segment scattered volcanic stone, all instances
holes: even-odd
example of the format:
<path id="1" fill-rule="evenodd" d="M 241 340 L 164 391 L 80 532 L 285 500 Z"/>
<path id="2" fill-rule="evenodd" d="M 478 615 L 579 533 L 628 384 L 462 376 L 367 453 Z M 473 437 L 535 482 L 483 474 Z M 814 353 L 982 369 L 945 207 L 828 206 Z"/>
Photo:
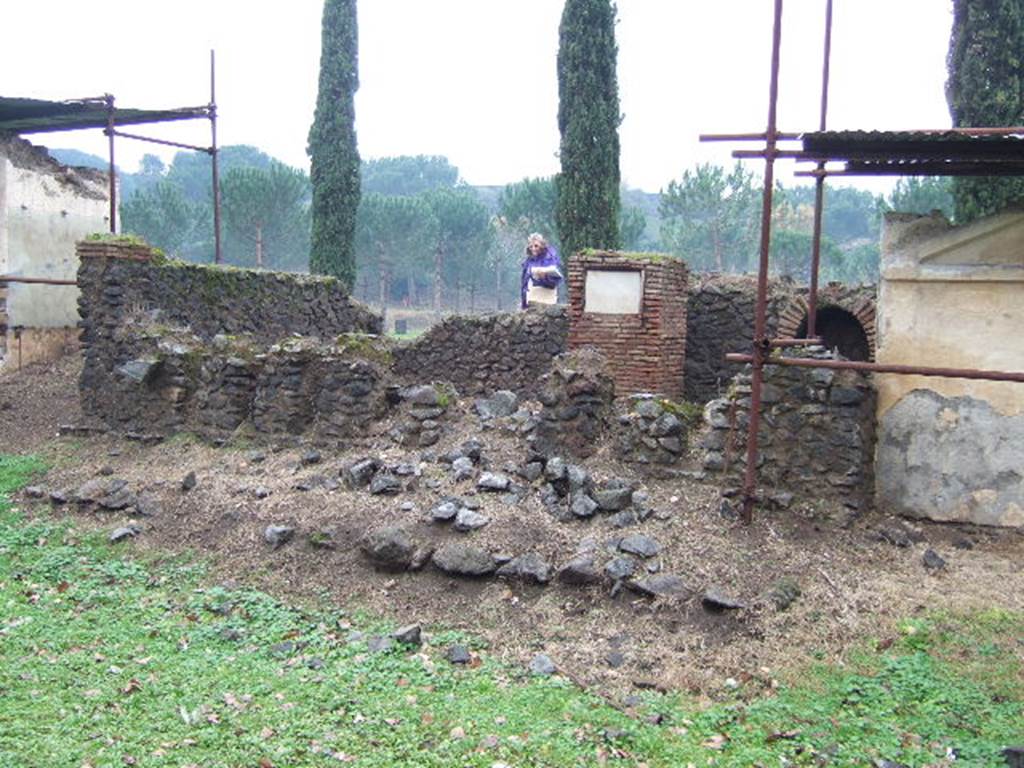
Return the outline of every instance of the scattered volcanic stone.
<path id="1" fill-rule="evenodd" d="M 141 532 L 141 528 L 134 525 L 129 525 L 115 529 L 110 535 L 108 540 L 112 543 L 117 543 L 136 536 Z"/>
<path id="2" fill-rule="evenodd" d="M 556 666 L 547 654 L 539 653 L 531 661 L 529 665 L 529 671 L 536 676 L 549 676 L 555 674 L 557 670 Z"/>
<path id="3" fill-rule="evenodd" d="M 627 487 L 623 488 L 612 488 L 598 489 L 591 491 L 591 495 L 597 503 L 602 511 L 613 512 L 621 511 L 630 505 L 632 501 L 632 491 Z"/>
<path id="4" fill-rule="evenodd" d="M 513 558 L 498 569 L 495 575 L 518 579 L 539 584 L 545 584 L 550 581 L 551 567 L 542 557 L 535 553 L 529 553 Z"/>
<path id="5" fill-rule="evenodd" d="M 730 595 L 718 587 L 711 587 L 707 589 L 702 597 L 702 604 L 705 609 L 714 612 L 718 612 L 729 610 L 746 609 L 748 606 L 740 600 Z"/>
<path id="6" fill-rule="evenodd" d="M 466 532 L 484 527 L 490 522 L 490 518 L 473 510 L 463 508 L 458 510 L 454 523 L 454 527 L 457 531 Z"/>
<path id="7" fill-rule="evenodd" d="M 468 457 L 464 456 L 460 456 L 452 462 L 452 470 L 455 482 L 460 482 L 472 478 L 475 471 L 472 460 Z"/>
<path id="8" fill-rule="evenodd" d="M 181 489 L 184 493 L 190 491 L 196 487 L 197 483 L 196 475 L 194 471 L 190 471 L 181 481 Z"/>
<path id="9" fill-rule="evenodd" d="M 624 557 L 618 557 L 606 564 L 604 571 L 607 577 L 613 581 L 620 581 L 633 575 L 636 569 L 636 563 L 632 558 Z"/>
<path id="10" fill-rule="evenodd" d="M 598 508 L 598 503 L 585 493 L 580 492 L 573 494 L 570 507 L 572 514 L 581 518 L 588 518 L 594 515 Z"/>
<path id="11" fill-rule="evenodd" d="M 471 655 L 469 651 L 465 646 L 458 644 L 454 644 L 448 648 L 445 655 L 448 661 L 453 664 L 468 664 L 471 660 Z"/>
<path id="12" fill-rule="evenodd" d="M 401 644 L 417 646 L 421 645 L 421 626 L 418 624 L 411 624 L 399 628 L 391 635 L 395 640 Z"/>
<path id="13" fill-rule="evenodd" d="M 922 560 L 925 567 L 931 570 L 940 570 L 946 567 L 946 563 L 945 559 L 932 549 L 929 548 L 924 552 Z"/>
<path id="14" fill-rule="evenodd" d="M 278 548 L 288 542 L 293 536 L 295 531 L 294 527 L 281 525 L 269 525 L 264 532 L 264 540 L 275 548 Z"/>
<path id="15" fill-rule="evenodd" d="M 321 453 L 317 450 L 310 450 L 303 453 L 299 461 L 300 465 L 304 466 L 308 466 L 320 463 L 322 459 Z"/>
<path id="16" fill-rule="evenodd" d="M 387 569 L 402 570 L 409 567 L 415 550 L 415 546 L 409 534 L 403 528 L 391 526 L 369 532 L 360 542 L 360 547 L 365 556 L 379 567 Z"/>
<path id="17" fill-rule="evenodd" d="M 558 580 L 566 584 L 583 585 L 597 583 L 602 578 L 596 566 L 593 554 L 584 554 L 574 558 L 562 566 L 558 574 Z"/>
<path id="18" fill-rule="evenodd" d="M 433 554 L 433 562 L 440 570 L 453 575 L 476 577 L 492 573 L 497 569 L 497 564 L 493 556 L 478 548 L 459 542 L 452 542 L 444 545 Z"/>
<path id="19" fill-rule="evenodd" d="M 652 597 L 663 597 L 682 595 L 686 590 L 683 580 L 678 576 L 670 574 L 659 574 L 644 579 L 628 582 L 627 586 L 635 592 Z"/>
<path id="20" fill-rule="evenodd" d="M 432 508 L 430 514 L 432 520 L 439 522 L 446 522 L 454 520 L 459 511 L 460 507 L 456 501 L 452 500 L 443 500 Z"/>
<path id="21" fill-rule="evenodd" d="M 477 483 L 477 487 L 482 490 L 490 492 L 503 492 L 508 490 L 511 483 L 510 479 L 506 475 L 499 473 L 484 472 L 481 476 Z"/>
<path id="22" fill-rule="evenodd" d="M 372 458 L 364 458 L 344 468 L 342 473 L 346 481 L 350 486 L 355 488 L 364 487 L 370 483 L 380 466 L 379 460 Z"/>
<path id="23" fill-rule="evenodd" d="M 395 495 L 401 492 L 402 487 L 401 482 L 395 475 L 385 472 L 381 472 L 374 476 L 370 484 L 370 493 L 376 495 Z"/>
<path id="24" fill-rule="evenodd" d="M 619 549 L 624 552 L 646 558 L 652 557 L 658 554 L 660 550 L 660 545 L 654 540 L 641 534 L 636 534 L 625 537 L 619 542 Z"/>

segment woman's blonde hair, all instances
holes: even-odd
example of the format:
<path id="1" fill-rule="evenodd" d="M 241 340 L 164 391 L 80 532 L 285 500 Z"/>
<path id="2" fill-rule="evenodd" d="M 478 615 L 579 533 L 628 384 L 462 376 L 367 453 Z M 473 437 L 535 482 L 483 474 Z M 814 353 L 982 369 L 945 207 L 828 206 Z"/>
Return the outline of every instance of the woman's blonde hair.
<path id="1" fill-rule="evenodd" d="M 548 243 L 542 234 L 534 232 L 528 235 L 527 242 L 530 243 L 536 242 L 540 243 L 543 247 L 547 247 Z"/>

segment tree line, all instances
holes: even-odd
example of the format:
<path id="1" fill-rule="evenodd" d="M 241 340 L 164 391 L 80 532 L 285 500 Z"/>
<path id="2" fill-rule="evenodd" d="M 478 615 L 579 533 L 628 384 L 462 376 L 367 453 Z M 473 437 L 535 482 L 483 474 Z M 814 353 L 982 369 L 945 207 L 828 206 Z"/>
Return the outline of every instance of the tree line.
<path id="1" fill-rule="evenodd" d="M 357 211 L 354 244 L 356 263 L 355 293 L 363 300 L 380 305 L 409 305 L 438 311 L 510 308 L 516 299 L 518 272 L 527 233 L 540 230 L 559 248 L 556 181 L 553 177 L 524 179 L 496 190 L 468 186 L 447 158 L 436 156 L 385 157 L 360 163 L 361 197 Z M 622 188 L 623 205 L 617 226 L 624 249 L 666 252 L 684 258 L 694 271 L 738 273 L 756 270 L 761 190 L 753 174 L 739 163 L 731 169 L 706 163 L 686 171 L 657 195 Z M 297 271 L 307 270 L 311 235 L 312 186 L 307 173 L 278 162 L 254 147 L 228 146 L 220 151 L 224 254 L 227 264 Z M 212 261 L 213 249 L 209 157 L 181 151 L 167 168 L 155 155 L 143 157 L 138 173 L 120 175 L 127 195 L 121 207 L 122 231 L 137 234 L 169 253 L 197 262 Z M 886 209 L 926 213 L 934 209 L 953 211 L 949 186 L 943 179 L 909 179 L 899 181 L 891 195 L 883 196 L 848 187 L 826 188 L 822 250 L 824 279 L 867 283 L 877 278 L 880 220 Z M 805 281 L 809 262 L 813 208 L 813 187 L 779 185 L 774 196 L 772 266 L 776 273 Z"/>

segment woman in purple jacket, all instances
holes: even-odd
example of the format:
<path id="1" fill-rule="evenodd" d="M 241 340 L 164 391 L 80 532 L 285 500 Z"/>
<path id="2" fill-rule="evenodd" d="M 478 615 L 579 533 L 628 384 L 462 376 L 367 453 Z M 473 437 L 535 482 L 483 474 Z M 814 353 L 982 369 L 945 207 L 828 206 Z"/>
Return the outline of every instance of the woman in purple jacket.
<path id="1" fill-rule="evenodd" d="M 527 258 L 523 261 L 521 279 L 521 308 L 525 309 L 530 303 L 557 304 L 557 288 L 562 278 L 557 250 L 547 242 L 540 233 L 529 234 L 526 250 Z"/>

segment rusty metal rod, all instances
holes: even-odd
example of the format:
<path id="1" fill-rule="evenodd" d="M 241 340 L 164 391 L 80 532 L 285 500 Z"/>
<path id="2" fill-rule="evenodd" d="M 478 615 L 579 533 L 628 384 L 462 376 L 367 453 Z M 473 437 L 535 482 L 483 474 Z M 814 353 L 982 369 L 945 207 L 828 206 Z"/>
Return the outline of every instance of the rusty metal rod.
<path id="1" fill-rule="evenodd" d="M 773 357 L 764 364 L 812 368 L 823 368 L 837 370 L 852 370 L 878 373 L 981 380 L 1016 382 L 1024 383 L 1024 372 L 1010 372 L 993 370 L 948 368 L 838 360 L 823 360 L 808 358 Z M 725 357 L 726 361 L 736 363 L 754 363 L 754 355 L 740 353 L 727 353 Z"/>
<path id="2" fill-rule="evenodd" d="M 824 199 L 824 177 L 822 173 L 815 178 L 815 202 L 813 222 L 811 263 L 806 336 L 810 338 L 816 336 L 816 322 L 822 226 Z M 827 0 L 826 11 L 819 129 L 823 132 L 826 130 L 827 120 L 833 4 L 833 0 Z M 821 161 L 818 166 L 819 170 L 825 170 L 825 162 Z"/>
<path id="3" fill-rule="evenodd" d="M 29 277 L 25 277 L 6 275 L 0 275 L 0 285 L 7 283 L 42 284 L 47 285 L 77 285 L 77 280 L 75 280 Z"/>
<path id="4" fill-rule="evenodd" d="M 217 137 L 217 111 L 215 95 L 215 52 L 211 48 L 210 55 L 210 101 L 208 112 L 211 128 L 211 150 L 213 209 L 213 218 L 215 249 L 215 263 L 222 263 L 221 226 L 221 206 L 219 182 L 219 173 Z"/>
<path id="5" fill-rule="evenodd" d="M 760 248 L 754 335 L 752 346 L 753 356 L 753 370 L 751 388 L 751 410 L 748 433 L 747 452 L 743 491 L 742 518 L 745 524 L 751 524 L 756 484 L 756 459 L 758 451 L 758 437 L 762 388 L 762 370 L 767 344 L 766 330 L 767 294 L 771 228 L 772 202 L 774 183 L 774 155 L 777 138 L 777 109 L 783 0 L 775 0 L 769 91 L 768 117 L 766 130 L 765 169 L 762 194 L 762 206 Z"/>
<path id="6" fill-rule="evenodd" d="M 212 148 L 208 147 L 203 147 L 151 137 L 148 137 L 116 130 L 112 132 L 116 136 L 138 140 L 163 145 L 180 148 L 203 152 L 208 154 L 212 154 Z"/>
<path id="7" fill-rule="evenodd" d="M 779 348 L 797 346 L 810 346 L 823 344 L 823 340 L 819 337 L 797 338 L 792 338 L 780 337 L 769 341 L 769 346 L 773 348 Z"/>
<path id="8" fill-rule="evenodd" d="M 109 227 L 111 235 L 116 233 L 116 179 L 115 156 L 114 127 L 114 96 L 108 93 L 104 98 L 107 110 L 107 126 L 104 132 L 108 135 L 109 163 L 108 169 L 109 177 Z"/>

